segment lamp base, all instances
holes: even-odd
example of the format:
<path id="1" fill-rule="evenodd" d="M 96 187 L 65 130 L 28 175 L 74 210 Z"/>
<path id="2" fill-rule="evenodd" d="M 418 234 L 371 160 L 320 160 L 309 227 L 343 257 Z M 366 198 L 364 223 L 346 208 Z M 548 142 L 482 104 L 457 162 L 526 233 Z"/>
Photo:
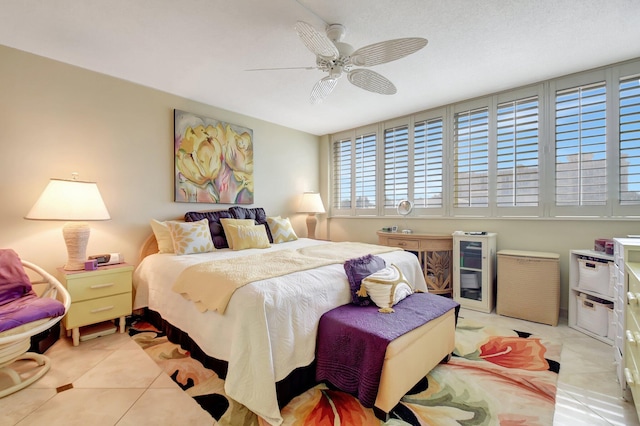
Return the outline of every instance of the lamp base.
<path id="1" fill-rule="evenodd" d="M 308 238 L 313 239 L 315 239 L 315 230 L 317 223 L 317 219 L 315 213 L 312 213 L 307 215 L 306 221 L 308 232 Z"/>
<path id="2" fill-rule="evenodd" d="M 65 270 L 71 271 L 84 270 L 87 258 L 86 255 L 86 249 L 90 233 L 90 228 L 86 222 L 67 222 L 63 228 L 63 236 L 66 244 L 68 257 L 67 261 L 63 268 Z"/>

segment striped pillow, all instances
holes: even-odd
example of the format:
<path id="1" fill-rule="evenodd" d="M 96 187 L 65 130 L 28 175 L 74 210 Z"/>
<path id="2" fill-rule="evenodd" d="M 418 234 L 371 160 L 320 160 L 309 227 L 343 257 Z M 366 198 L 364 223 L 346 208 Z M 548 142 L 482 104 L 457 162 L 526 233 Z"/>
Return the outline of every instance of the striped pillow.
<path id="1" fill-rule="evenodd" d="M 273 240 L 273 243 L 280 243 L 284 242 L 297 240 L 298 238 L 294 231 L 290 222 L 289 218 L 282 218 L 279 216 L 275 217 L 267 217 L 267 223 L 270 229 Z"/>

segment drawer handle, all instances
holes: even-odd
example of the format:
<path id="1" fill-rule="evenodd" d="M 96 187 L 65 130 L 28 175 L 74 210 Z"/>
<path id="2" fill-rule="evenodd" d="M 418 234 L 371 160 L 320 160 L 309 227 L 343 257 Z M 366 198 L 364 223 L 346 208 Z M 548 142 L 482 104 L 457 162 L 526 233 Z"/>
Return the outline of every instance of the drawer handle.
<path id="1" fill-rule="evenodd" d="M 626 334 L 627 342 L 630 344 L 635 345 L 636 343 L 636 341 L 633 334 L 631 330 L 626 330 Z"/>
<path id="2" fill-rule="evenodd" d="M 97 313 L 106 311 L 111 310 L 115 307 L 112 305 L 110 306 L 108 306 L 95 309 L 91 310 L 90 313 Z"/>
<path id="3" fill-rule="evenodd" d="M 98 284 L 90 286 L 91 289 L 97 289 L 109 287 L 114 286 L 114 283 L 107 283 L 103 284 Z"/>
<path id="4" fill-rule="evenodd" d="M 637 304 L 638 302 L 638 300 L 635 294 L 629 291 L 628 293 L 627 291 L 627 297 L 629 304 L 633 304 L 631 303 Z"/>
<path id="5" fill-rule="evenodd" d="M 397 245 L 400 246 L 405 246 L 408 245 L 404 242 L 398 242 Z"/>
<path id="6" fill-rule="evenodd" d="M 636 384 L 635 383 L 633 375 L 629 368 L 625 368 L 624 370 L 624 374 L 626 379 L 627 384 L 632 385 Z"/>

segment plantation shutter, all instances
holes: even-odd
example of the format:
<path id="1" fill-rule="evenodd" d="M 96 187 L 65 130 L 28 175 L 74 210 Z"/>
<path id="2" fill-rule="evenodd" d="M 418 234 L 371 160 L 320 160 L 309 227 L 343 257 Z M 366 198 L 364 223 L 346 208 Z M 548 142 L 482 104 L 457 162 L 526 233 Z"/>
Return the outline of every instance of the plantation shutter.
<path id="1" fill-rule="evenodd" d="M 619 132 L 619 150 L 620 154 L 619 165 L 619 196 L 621 205 L 640 205 L 640 75 L 622 79 L 619 84 L 619 116 L 620 127 Z"/>
<path id="2" fill-rule="evenodd" d="M 355 140 L 355 204 L 356 209 L 361 209 L 376 210 L 376 134 L 372 133 L 367 135 L 357 136 Z"/>
<path id="3" fill-rule="evenodd" d="M 497 123 L 496 148 L 497 168 L 496 203 L 498 207 L 511 207 L 538 206 L 539 202 L 539 105 L 538 96 L 512 101 L 499 104 L 497 108 Z"/>
<path id="4" fill-rule="evenodd" d="M 489 162 L 488 131 L 488 107 L 475 109 L 454 114 L 454 170 L 453 207 L 488 207 L 488 184 Z"/>
<path id="5" fill-rule="evenodd" d="M 555 180 L 556 206 L 605 206 L 607 202 L 606 147 L 606 89 L 605 82 L 556 91 L 555 126 Z"/>
<path id="6" fill-rule="evenodd" d="M 443 206 L 443 122 L 442 118 L 438 118 L 419 122 L 414 124 L 414 173 L 413 194 L 414 207 L 433 208 Z"/>
<path id="7" fill-rule="evenodd" d="M 351 150 L 352 146 L 350 138 L 333 142 L 333 186 L 332 207 L 334 210 L 346 210 L 351 209 L 352 204 L 351 200 L 352 154 Z"/>
<path id="8" fill-rule="evenodd" d="M 408 191 L 409 187 L 409 149 L 408 126 L 405 125 L 385 130 L 384 135 L 384 208 L 395 208 L 400 201 L 409 197 Z"/>

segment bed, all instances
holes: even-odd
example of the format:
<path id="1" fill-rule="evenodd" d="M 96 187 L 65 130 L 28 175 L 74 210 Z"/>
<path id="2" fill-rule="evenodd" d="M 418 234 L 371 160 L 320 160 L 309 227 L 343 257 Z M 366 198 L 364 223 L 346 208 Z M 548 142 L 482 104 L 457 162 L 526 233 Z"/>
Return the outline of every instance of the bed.
<path id="1" fill-rule="evenodd" d="M 179 343 L 184 339 L 194 343 L 206 358 L 219 361 L 207 364 L 225 378 L 225 391 L 229 397 L 242 404 L 272 424 L 281 424 L 280 408 L 293 397 L 313 385 L 313 366 L 319 319 L 326 311 L 351 302 L 351 293 L 343 264 L 332 264 L 250 283 L 237 289 L 231 298 L 223 314 L 210 310 L 200 312 L 194 303 L 171 289 L 181 273 L 190 266 L 213 260 L 230 259 L 286 250 L 295 250 L 333 243 L 302 238 L 273 245 L 268 248 L 236 251 L 229 249 L 218 249 L 212 252 L 179 256 L 171 253 L 157 253 L 157 240 L 152 234 L 141 249 L 141 260 L 134 273 L 135 300 L 134 309 L 146 308 L 172 330 L 182 331 Z M 418 290 L 428 291 L 417 257 L 409 252 L 375 246 L 384 251 L 377 254 L 388 264 L 396 264 Z M 296 372 L 303 373 L 296 378 Z"/>

